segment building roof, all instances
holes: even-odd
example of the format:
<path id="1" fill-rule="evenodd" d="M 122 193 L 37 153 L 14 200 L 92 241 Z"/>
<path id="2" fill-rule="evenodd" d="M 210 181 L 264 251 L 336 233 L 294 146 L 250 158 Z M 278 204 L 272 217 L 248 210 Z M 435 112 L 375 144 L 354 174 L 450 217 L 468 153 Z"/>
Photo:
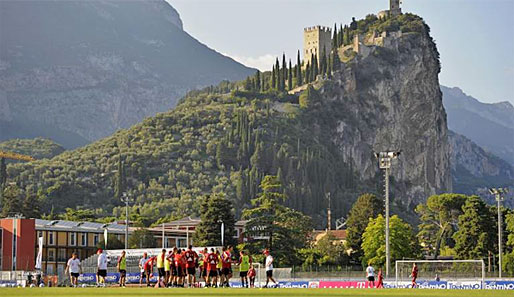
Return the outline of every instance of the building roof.
<path id="1" fill-rule="evenodd" d="M 334 237 L 332 238 L 337 241 L 341 241 L 346 240 L 347 235 L 347 231 L 345 230 L 314 230 L 312 233 L 312 239 L 316 241 L 316 242 L 322 239 L 325 235 L 329 234 Z"/>
<path id="2" fill-rule="evenodd" d="M 61 220 L 51 220 L 35 219 L 35 227 L 37 231 L 45 230 L 50 231 L 61 231 L 84 232 L 90 232 L 103 233 L 106 228 L 109 233 L 116 233 L 123 234 L 125 231 L 125 226 L 120 224 L 112 223 L 105 223 L 107 224 L 92 222 L 81 222 Z"/>
<path id="3" fill-rule="evenodd" d="M 197 217 L 193 217 L 189 216 L 181 219 L 161 224 L 158 225 L 154 228 L 158 228 L 162 229 L 162 225 L 164 224 L 164 228 L 167 229 L 174 229 L 183 228 L 187 229 L 187 227 L 195 227 L 201 222 L 201 219 Z M 245 220 L 238 220 L 240 221 L 236 221 L 235 226 L 238 227 L 243 227 L 245 226 L 247 221 Z M 193 228 L 192 228 L 191 231 L 195 229 Z"/>

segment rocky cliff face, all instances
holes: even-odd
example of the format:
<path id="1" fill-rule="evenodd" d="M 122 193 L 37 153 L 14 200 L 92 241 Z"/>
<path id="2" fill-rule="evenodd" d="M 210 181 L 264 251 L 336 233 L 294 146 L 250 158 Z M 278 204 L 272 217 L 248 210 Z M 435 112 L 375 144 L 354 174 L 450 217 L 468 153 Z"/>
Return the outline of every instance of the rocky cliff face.
<path id="1" fill-rule="evenodd" d="M 424 201 L 429 195 L 452 190 L 450 155 L 446 115 L 442 102 L 442 95 L 439 87 L 438 74 L 440 69 L 437 50 L 427 32 L 404 34 L 391 42 L 391 47 L 371 47 L 371 53 L 365 57 L 359 56 L 334 77 L 334 83 L 326 83 L 320 90 L 326 100 L 341 103 L 340 117 L 337 121 L 337 128 L 333 133 L 333 141 L 338 147 L 347 162 L 352 162 L 355 169 L 361 176 L 363 180 L 370 180 L 378 177 L 378 163 L 374 156 L 374 152 L 389 150 L 401 150 L 400 158 L 392 163 L 392 195 L 409 204 Z"/>
<path id="2" fill-rule="evenodd" d="M 159 112 L 165 111 L 174 106 L 177 100 L 188 90 L 201 86 L 215 84 L 224 79 L 235 80 L 246 77 L 252 70 L 220 54 L 200 43 L 182 30 L 182 23 L 176 10 L 163 0 L 137 1 L 8 1 L 0 1 L 0 94 L 0 138 L 46 136 L 64 144 L 70 139 L 69 135 L 90 141 L 106 136 L 121 128 L 125 128 Z M 84 144 L 79 141 L 66 146 L 71 147 Z"/>
<path id="3" fill-rule="evenodd" d="M 450 130 L 449 136 L 451 151 L 451 166 L 453 179 L 453 183 L 455 192 L 470 194 L 476 194 L 480 192 L 486 192 L 488 187 L 510 187 L 514 186 L 514 168 L 507 162 L 487 152 L 469 139 Z"/>
<path id="4" fill-rule="evenodd" d="M 440 86 L 443 93 L 443 100 L 448 116 L 448 127 L 453 131 L 465 136 L 486 150 L 507 161 L 514 166 L 514 106 L 508 102 L 502 102 L 490 104 L 483 103 L 472 97 L 466 94 L 460 89 L 455 87 L 451 88 Z"/>

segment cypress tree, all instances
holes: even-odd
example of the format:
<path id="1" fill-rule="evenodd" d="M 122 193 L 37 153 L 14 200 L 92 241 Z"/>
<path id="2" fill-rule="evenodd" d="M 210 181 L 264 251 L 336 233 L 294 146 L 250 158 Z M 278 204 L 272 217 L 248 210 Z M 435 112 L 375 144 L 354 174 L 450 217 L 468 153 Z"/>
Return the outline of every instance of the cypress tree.
<path id="1" fill-rule="evenodd" d="M 272 67 L 271 80 L 271 84 L 270 88 L 273 89 L 275 89 L 276 85 L 274 84 L 276 84 L 275 73 L 275 66 Z"/>
<path id="2" fill-rule="evenodd" d="M 259 92 L 261 89 L 261 83 L 260 72 L 258 69 L 255 75 L 255 91 Z"/>
<path id="3" fill-rule="evenodd" d="M 285 53 L 283 53 L 282 66 L 283 75 L 282 75 L 283 77 L 284 83 L 287 78 L 288 80 L 288 71 L 286 61 Z M 285 86 L 285 83 L 284 84 Z"/>
<path id="4" fill-rule="evenodd" d="M 317 77 L 317 76 L 319 73 L 319 64 L 318 60 L 317 55 L 314 55 L 313 68 L 312 74 L 313 73 L 312 81 L 315 81 Z"/>
<path id="5" fill-rule="evenodd" d="M 325 74 L 327 71 L 327 64 L 326 49 L 324 46 L 323 49 L 320 64 L 320 68 L 319 73 L 321 74 Z"/>
<path id="6" fill-rule="evenodd" d="M 275 64 L 276 72 L 276 88 L 277 90 L 281 90 L 282 82 L 281 74 L 280 65 L 278 58 L 276 58 L 276 66 Z"/>
<path id="7" fill-rule="evenodd" d="M 340 29 L 338 33 L 339 37 L 338 35 L 338 47 L 343 46 L 343 34 L 344 34 L 343 30 L 343 26 L 341 23 L 340 28 Z"/>
<path id="8" fill-rule="evenodd" d="M 2 199 L 3 195 L 3 192 L 7 182 L 7 175 L 5 158 L 0 158 L 0 199 Z M 0 200 L 1 203 L 2 201 L 3 200 Z"/>
<path id="9" fill-rule="evenodd" d="M 289 60 L 288 77 L 288 89 L 291 90 L 293 85 L 293 81 L 292 72 L 291 60 Z"/>
<path id="10" fill-rule="evenodd" d="M 307 62 L 305 72 L 305 82 L 308 83 L 310 82 L 310 64 L 311 63 Z"/>
<path id="11" fill-rule="evenodd" d="M 302 70 L 301 68 L 300 53 L 298 49 L 297 56 L 297 64 L 296 68 L 297 72 L 296 76 L 297 82 L 297 86 L 299 86 L 303 84 L 302 79 Z"/>
<path id="12" fill-rule="evenodd" d="M 333 72 L 339 69 L 340 67 L 340 62 L 341 64 L 337 51 L 334 51 L 332 54 L 332 60 L 331 58 L 332 68 L 331 66 Z"/>
<path id="13" fill-rule="evenodd" d="M 350 31 L 347 25 L 345 25 L 344 32 L 344 45 L 349 45 L 350 43 L 350 36 L 349 31 Z"/>
<path id="14" fill-rule="evenodd" d="M 338 35 L 336 23 L 335 22 L 334 27 L 332 42 L 332 49 L 335 50 L 337 49 L 338 45 Z"/>

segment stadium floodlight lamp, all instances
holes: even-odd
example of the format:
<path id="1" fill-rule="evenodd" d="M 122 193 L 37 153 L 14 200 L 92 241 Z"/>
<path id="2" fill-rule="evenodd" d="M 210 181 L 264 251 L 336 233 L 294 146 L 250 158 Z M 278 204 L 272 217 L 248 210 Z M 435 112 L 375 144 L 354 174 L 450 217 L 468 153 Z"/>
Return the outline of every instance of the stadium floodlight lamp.
<path id="1" fill-rule="evenodd" d="M 389 229 L 389 177 L 392 160 L 398 158 L 401 152 L 402 151 L 384 151 L 380 152 L 375 152 L 375 155 L 379 162 L 379 168 L 385 170 L 385 231 L 385 238 L 386 260 L 386 277 L 389 277 L 390 266 Z"/>
<path id="2" fill-rule="evenodd" d="M 499 277 L 500 279 L 502 276 L 502 230 L 502 220 L 501 203 L 504 199 L 503 194 L 509 193 L 508 192 L 508 188 L 489 188 L 489 192 L 493 195 L 495 195 L 495 198 L 497 202 L 498 230 L 498 246 L 499 250 L 498 251 Z"/>

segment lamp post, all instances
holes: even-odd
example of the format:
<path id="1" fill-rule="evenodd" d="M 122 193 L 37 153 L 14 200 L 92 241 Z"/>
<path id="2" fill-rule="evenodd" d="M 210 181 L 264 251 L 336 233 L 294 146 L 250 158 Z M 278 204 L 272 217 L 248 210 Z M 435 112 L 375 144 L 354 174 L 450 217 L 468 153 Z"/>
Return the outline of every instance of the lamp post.
<path id="1" fill-rule="evenodd" d="M 501 207 L 501 203 L 504 199 L 501 195 L 508 192 L 508 188 L 491 188 L 490 187 L 489 192 L 495 196 L 497 202 L 498 218 L 498 241 L 499 255 L 498 259 L 499 267 L 499 278 L 503 277 L 502 276 L 502 222 Z"/>
<path id="2" fill-rule="evenodd" d="M 389 233 L 389 177 L 391 165 L 391 161 L 396 158 L 400 155 L 400 151 L 396 152 L 390 151 L 385 151 L 383 152 L 375 153 L 375 155 L 379 161 L 379 168 L 385 170 L 385 235 L 386 257 L 386 277 L 389 277 L 390 265 L 390 251 L 389 244 L 390 246 Z"/>
<path id="3" fill-rule="evenodd" d="M 128 248 L 128 242 L 129 216 L 129 201 L 130 201 L 129 197 L 126 192 L 123 192 L 121 201 L 125 203 L 126 209 L 125 231 L 125 250 L 129 249 Z"/>

